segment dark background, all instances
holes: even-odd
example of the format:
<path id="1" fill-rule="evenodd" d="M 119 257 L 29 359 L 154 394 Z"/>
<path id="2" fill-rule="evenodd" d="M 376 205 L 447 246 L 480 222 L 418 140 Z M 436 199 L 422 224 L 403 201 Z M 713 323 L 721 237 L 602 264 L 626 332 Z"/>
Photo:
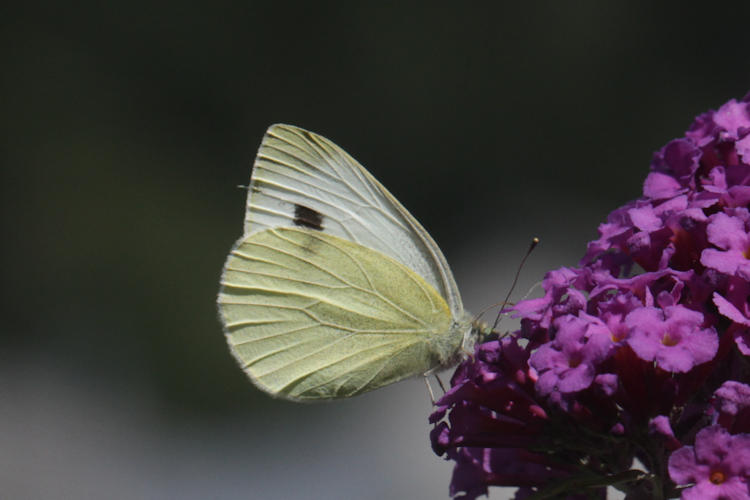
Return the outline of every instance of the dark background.
<path id="1" fill-rule="evenodd" d="M 515 295 L 518 299 L 552 267 L 576 264 L 606 213 L 639 194 L 653 151 L 685 131 L 695 115 L 750 91 L 749 9 L 740 3 L 614 2 L 508 2 L 489 9 L 476 4 L 434 5 L 267 2 L 133 2 L 19 3 L 2 11 L 2 112 L 3 332 L 0 353 L 0 484 L 6 498 L 446 498 L 451 467 L 433 455 L 428 444 L 429 399 L 420 381 L 411 381 L 352 400 L 318 405 L 298 405 L 272 400 L 252 387 L 230 356 L 216 318 L 215 297 L 224 256 L 242 230 L 245 192 L 235 186 L 248 183 L 252 159 L 268 124 L 293 123 L 329 137 L 361 161 L 431 232 L 451 262 L 468 308 L 475 311 L 501 299 L 531 236 L 543 239 Z"/>

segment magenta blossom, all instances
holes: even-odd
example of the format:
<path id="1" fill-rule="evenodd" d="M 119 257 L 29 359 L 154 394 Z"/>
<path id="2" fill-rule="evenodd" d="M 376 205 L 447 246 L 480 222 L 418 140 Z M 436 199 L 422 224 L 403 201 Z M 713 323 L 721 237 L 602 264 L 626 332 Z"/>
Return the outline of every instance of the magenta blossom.
<path id="1" fill-rule="evenodd" d="M 557 333 L 554 340 L 541 346 L 532 355 L 529 363 L 539 374 L 537 390 L 540 395 L 545 396 L 555 391 L 566 393 L 577 392 L 590 386 L 596 374 L 596 365 L 604 360 L 612 345 L 612 339 L 607 327 L 599 318 L 568 315 L 559 317 L 554 323 Z"/>
<path id="2" fill-rule="evenodd" d="M 521 328 L 505 338 L 478 344 L 475 356 L 460 365 L 431 418 L 433 450 L 456 463 L 450 494 L 473 500 L 494 485 L 519 487 L 517 498 L 606 498 L 606 485 L 614 485 L 632 498 L 749 498 L 750 465 L 750 94 L 698 117 L 683 138 L 672 140 L 655 154 L 643 188 L 643 196 L 613 211 L 599 228 L 599 238 L 589 244 L 579 266 L 549 271 L 543 281 L 544 296 L 515 304 L 515 315 L 521 319 Z M 646 470 L 630 469 L 636 458 Z"/>
<path id="3" fill-rule="evenodd" d="M 732 435 L 720 426 L 710 426 L 699 431 L 695 439 L 695 445 L 682 447 L 669 457 L 669 475 L 679 485 L 694 485 L 682 492 L 681 498 L 685 500 L 737 500 L 750 498 L 750 485 L 747 480 L 750 475 L 750 434 Z"/>
<path id="4" fill-rule="evenodd" d="M 713 328 L 703 329 L 701 325 L 704 319 L 702 314 L 679 305 L 664 308 L 644 307 L 636 309 L 629 313 L 625 320 L 630 329 L 628 344 L 639 357 L 647 361 L 654 361 L 658 367 L 671 372 L 686 372 L 697 365 L 711 360 L 716 354 L 718 347 L 718 336 Z"/>
<path id="5" fill-rule="evenodd" d="M 706 248 L 701 254 L 701 263 L 707 267 L 729 275 L 735 275 L 745 280 L 750 279 L 750 236 L 746 230 L 746 226 L 750 218 L 750 214 L 746 208 L 736 208 L 730 214 L 723 212 L 718 213 L 711 216 L 707 228 L 708 241 L 718 248 Z"/>
<path id="6" fill-rule="evenodd" d="M 726 381 L 720 388 L 715 391 L 712 402 L 714 411 L 715 422 L 721 425 L 733 433 L 746 433 L 750 434 L 750 385 L 743 384 L 735 381 Z"/>

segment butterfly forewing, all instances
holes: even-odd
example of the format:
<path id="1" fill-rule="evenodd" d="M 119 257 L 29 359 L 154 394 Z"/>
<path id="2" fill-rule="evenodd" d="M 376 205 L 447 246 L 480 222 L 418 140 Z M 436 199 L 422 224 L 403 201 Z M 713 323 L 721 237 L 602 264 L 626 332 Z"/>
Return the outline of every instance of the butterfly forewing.
<path id="1" fill-rule="evenodd" d="M 461 318 L 464 313 L 455 281 L 444 257 L 432 238 L 398 201 L 351 156 L 327 139 L 302 129 L 287 125 L 274 125 L 268 129 L 256 158 L 250 186 L 245 223 L 245 235 L 280 227 L 301 227 L 333 235 L 383 253 L 403 264 L 422 277 L 445 299 L 454 317 Z"/>
<path id="2" fill-rule="evenodd" d="M 447 361 L 460 347 L 462 336 L 456 332 L 448 305 L 432 286 L 409 268 L 380 252 L 339 237 L 307 228 L 279 228 L 246 234 L 229 256 L 223 276 L 219 304 L 231 350 L 252 380 L 261 388 L 275 395 L 295 400 L 349 397 L 412 376 L 422 374 Z"/>

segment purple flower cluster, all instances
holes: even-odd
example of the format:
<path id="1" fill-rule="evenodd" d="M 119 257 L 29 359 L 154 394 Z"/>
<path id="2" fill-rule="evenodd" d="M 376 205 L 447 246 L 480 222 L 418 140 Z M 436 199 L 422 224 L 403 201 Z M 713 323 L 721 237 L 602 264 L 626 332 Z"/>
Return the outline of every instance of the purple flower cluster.
<path id="1" fill-rule="evenodd" d="M 627 498 L 750 499 L 750 161 L 750 93 L 741 101 L 734 100 L 698 117 L 683 138 L 673 140 L 655 154 L 641 197 L 612 212 L 578 267 L 550 271 L 543 280 L 544 297 L 519 302 L 513 309 L 521 321 L 521 329 L 504 338 L 479 344 L 474 357 L 461 364 L 452 378 L 450 390 L 436 403 L 431 436 L 434 452 L 456 462 L 450 493 L 470 500 L 487 493 L 489 486 L 518 486 L 517 498 L 606 498 L 606 486 L 613 486 L 627 493 Z"/>

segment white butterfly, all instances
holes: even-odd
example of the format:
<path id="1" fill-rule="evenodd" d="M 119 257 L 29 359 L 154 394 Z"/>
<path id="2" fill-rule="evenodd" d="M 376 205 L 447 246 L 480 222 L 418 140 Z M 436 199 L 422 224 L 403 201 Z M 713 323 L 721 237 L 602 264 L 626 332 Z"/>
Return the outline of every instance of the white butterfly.
<path id="1" fill-rule="evenodd" d="M 462 305 L 452 273 L 440 249 L 426 231 L 393 196 L 352 157 L 325 138 L 291 125 L 272 125 L 266 133 L 255 161 L 249 189 L 243 237 L 238 241 L 225 263 L 218 302 L 229 348 L 256 386 L 273 395 L 297 401 L 350 397 L 416 375 L 425 375 L 456 363 L 464 352 L 470 351 L 478 335 Z"/>

